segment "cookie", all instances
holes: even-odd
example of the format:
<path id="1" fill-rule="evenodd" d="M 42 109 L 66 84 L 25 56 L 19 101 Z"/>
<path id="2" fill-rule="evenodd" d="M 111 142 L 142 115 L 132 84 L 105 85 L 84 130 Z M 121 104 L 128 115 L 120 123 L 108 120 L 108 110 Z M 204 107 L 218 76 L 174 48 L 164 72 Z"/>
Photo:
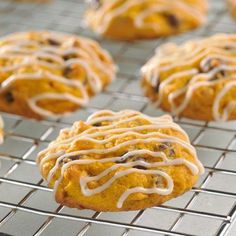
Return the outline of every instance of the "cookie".
<path id="1" fill-rule="evenodd" d="M 232 16 L 236 19 L 236 0 L 227 0 L 228 6 L 228 8 Z"/>
<path id="2" fill-rule="evenodd" d="M 3 142 L 3 133 L 4 135 L 3 131 L 4 123 L 2 118 L 0 115 L 0 144 L 4 143 Z"/>
<path id="3" fill-rule="evenodd" d="M 97 33 L 109 38 L 121 40 L 147 39 L 154 38 L 182 33 L 198 27 L 204 23 L 205 23 L 208 6 L 206 0 L 177 0 L 173 1 L 165 0 L 112 0 L 114 1 L 106 0 L 89 0 L 90 6 L 85 16 L 85 23 Z"/>
<path id="4" fill-rule="evenodd" d="M 65 34 L 54 32 L 42 32 L 29 32 L 17 33 L 1 38 L 0 39 L 0 110 L 6 112 L 17 114 L 31 118 L 40 119 L 47 117 L 58 117 L 72 112 L 88 103 L 90 97 L 100 92 L 114 79 L 116 69 L 109 54 L 100 47 L 95 41 L 73 35 Z"/>
<path id="5" fill-rule="evenodd" d="M 54 188 L 55 197 L 57 202 L 70 207 L 84 209 L 92 209 L 98 211 L 126 211 L 142 209 L 158 205 L 182 194 L 191 188 L 196 182 L 200 174 L 204 173 L 204 168 L 198 159 L 194 148 L 190 143 L 188 136 L 178 125 L 173 122 L 171 116 L 154 117 L 150 117 L 139 112 L 130 110 L 121 111 L 116 113 L 108 110 L 104 110 L 91 115 L 86 122 L 81 121 L 75 122 L 71 128 L 62 130 L 58 138 L 49 145 L 48 148 L 39 153 L 37 161 L 40 167 L 41 174 L 48 183 L 51 188 Z"/>
<path id="6" fill-rule="evenodd" d="M 154 103 L 157 107 L 161 107 L 163 110 L 171 112 L 173 115 L 208 121 L 214 120 L 219 121 L 224 121 L 236 119 L 236 83 L 235 79 L 236 73 L 236 35 L 219 34 L 208 38 L 193 41 L 189 41 L 181 45 L 171 44 L 167 44 L 157 49 L 156 55 L 142 68 L 143 79 L 142 83 L 145 93 Z"/>

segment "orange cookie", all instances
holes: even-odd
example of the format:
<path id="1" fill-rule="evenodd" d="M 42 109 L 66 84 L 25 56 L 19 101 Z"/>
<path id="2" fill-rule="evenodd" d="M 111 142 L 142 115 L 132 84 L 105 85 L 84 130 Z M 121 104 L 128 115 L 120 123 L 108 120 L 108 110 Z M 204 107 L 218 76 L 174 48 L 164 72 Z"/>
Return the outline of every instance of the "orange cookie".
<path id="1" fill-rule="evenodd" d="M 100 47 L 95 41 L 73 35 L 51 32 L 42 32 L 33 32 L 17 33 L 1 38 L 0 39 L 0 110 L 6 112 L 12 113 L 32 118 L 41 119 L 47 117 L 58 117 L 72 112 L 81 107 L 86 105 L 89 101 L 90 97 L 102 91 L 115 77 L 115 67 L 109 54 Z"/>
<path id="2" fill-rule="evenodd" d="M 236 83 L 235 79 L 236 73 L 236 35 L 220 34 L 208 38 L 197 40 L 187 42 L 181 45 L 171 44 L 164 45 L 158 49 L 156 54 L 142 69 L 143 78 L 142 83 L 145 93 L 155 104 L 164 110 L 170 112 L 174 115 L 208 121 L 214 120 L 221 121 L 236 119 Z"/>
<path id="3" fill-rule="evenodd" d="M 191 30 L 200 26 L 205 23 L 208 5 L 206 0 L 176 0 L 172 1 L 168 0 L 112 0 L 90 0 L 90 7 L 86 15 L 86 21 L 89 27 L 90 27 L 97 33 L 113 39 L 127 40 L 131 40 L 143 38 L 153 38 L 177 34 Z"/>
<path id="4" fill-rule="evenodd" d="M 50 187 L 54 188 L 54 194 L 58 203 L 71 207 L 85 209 L 91 209 L 99 211 L 126 211 L 142 209 L 158 205 L 164 202 L 180 195 L 192 188 L 198 179 L 199 175 L 203 173 L 204 169 L 197 157 L 195 149 L 191 145 L 187 134 L 176 124 L 172 120 L 170 116 L 156 117 L 150 117 L 139 112 L 129 110 L 125 110 L 117 113 L 107 110 L 96 112 L 85 122 L 81 121 L 75 122 L 71 128 L 62 130 L 58 138 L 49 145 L 47 149 L 41 152 L 38 156 L 38 162 L 42 176 L 47 180 Z"/>

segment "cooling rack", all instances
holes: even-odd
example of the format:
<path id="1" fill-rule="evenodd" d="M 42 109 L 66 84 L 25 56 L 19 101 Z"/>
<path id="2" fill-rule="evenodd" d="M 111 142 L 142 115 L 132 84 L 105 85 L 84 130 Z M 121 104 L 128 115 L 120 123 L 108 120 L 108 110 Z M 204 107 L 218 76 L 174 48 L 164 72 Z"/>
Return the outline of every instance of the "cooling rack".
<path id="1" fill-rule="evenodd" d="M 120 69 L 117 80 L 103 93 L 93 98 L 88 107 L 60 120 L 47 120 L 40 122 L 24 119 L 18 116 L 1 113 L 5 121 L 6 136 L 4 144 L 0 148 L 1 167 L 0 172 L 0 235 L 8 234 L 16 236 L 41 235 L 52 236 L 58 235 L 63 236 L 77 235 L 98 236 L 120 235 L 124 236 L 179 235 L 236 235 L 236 122 L 222 123 L 194 121 L 187 119 L 175 119 L 189 134 L 193 145 L 196 147 L 200 158 L 206 168 L 206 172 L 193 189 L 184 195 L 161 206 L 139 211 L 124 213 L 104 213 L 66 208 L 55 203 L 52 192 L 46 185 L 40 176 L 35 161 L 36 154 L 55 138 L 59 130 L 72 124 L 74 120 L 85 119 L 91 113 L 100 109 L 107 108 L 115 110 L 130 108 L 138 110 L 150 115 L 162 115 L 161 111 L 153 108 L 147 99 L 143 97 L 139 87 L 139 69 L 153 53 L 156 46 L 168 41 L 181 42 L 191 38 L 205 36 L 218 32 L 232 33 L 236 31 L 236 24 L 230 19 L 223 0 L 212 0 L 209 21 L 206 26 L 196 31 L 167 39 L 129 43 L 115 42 L 96 38 L 103 46 L 111 52 Z M 82 22 L 82 16 L 86 6 L 82 0 L 52 0 L 46 4 L 34 3 L 20 3 L 16 1 L 2 0 L 0 4 L 0 36 L 11 32 L 35 29 L 46 29 L 69 32 L 91 37 L 95 37 L 92 33 L 84 28 Z"/>

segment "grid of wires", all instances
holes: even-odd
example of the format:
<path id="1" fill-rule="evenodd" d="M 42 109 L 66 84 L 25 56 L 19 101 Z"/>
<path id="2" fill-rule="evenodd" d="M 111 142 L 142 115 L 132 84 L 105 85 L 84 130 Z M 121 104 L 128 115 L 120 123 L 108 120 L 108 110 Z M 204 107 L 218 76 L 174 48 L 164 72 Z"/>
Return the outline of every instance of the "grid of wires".
<path id="1" fill-rule="evenodd" d="M 104 108 L 119 110 L 127 108 L 139 110 L 149 115 L 161 115 L 162 111 L 153 108 L 147 98 L 143 97 L 139 84 L 139 69 L 152 54 L 157 46 L 168 41 L 181 42 L 191 38 L 206 36 L 219 32 L 231 33 L 236 31 L 236 24 L 232 21 L 222 0 L 212 0 L 208 24 L 199 30 L 172 38 L 137 42 L 133 43 L 117 42 L 96 38 L 103 46 L 111 52 L 120 69 L 117 80 L 103 93 L 92 99 L 88 107 L 81 110 L 68 117 L 57 120 L 47 120 L 39 122 L 32 120 L 26 120 L 21 117 L 4 113 L 1 113 L 5 121 L 5 126 L 6 135 L 4 144 L 0 148 L 1 167 L 0 172 L 0 232 L 12 235 L 61 235 L 94 235 L 124 235 L 142 236 L 161 235 L 236 235 L 236 122 L 229 122 L 225 124 L 210 122 L 193 121 L 188 119 L 174 119 L 189 133 L 192 143 L 196 148 L 200 158 L 206 168 L 206 172 L 193 189 L 181 197 L 170 201 L 163 205 L 140 211 L 117 213 L 104 213 L 66 208 L 55 203 L 52 192 L 40 176 L 35 161 L 36 154 L 48 145 L 48 143 L 56 137 L 60 129 L 71 125 L 75 120 L 84 119 L 93 112 Z M 19 2 L 7 0 L 0 2 L 0 36 L 13 32 L 40 29 L 46 29 L 74 33 L 90 37 L 97 37 L 83 27 L 82 16 L 86 6 L 82 0 L 55 0 L 44 4 Z"/>

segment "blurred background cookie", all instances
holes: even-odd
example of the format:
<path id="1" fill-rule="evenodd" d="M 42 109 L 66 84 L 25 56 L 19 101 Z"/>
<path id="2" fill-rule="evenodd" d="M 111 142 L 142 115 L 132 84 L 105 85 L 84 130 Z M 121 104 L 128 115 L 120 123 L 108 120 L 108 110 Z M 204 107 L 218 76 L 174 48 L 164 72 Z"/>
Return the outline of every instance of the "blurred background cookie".
<path id="1" fill-rule="evenodd" d="M 86 15 L 86 21 L 89 27 L 90 27 L 97 33 L 110 38 L 124 40 L 131 40 L 143 38 L 153 38 L 177 34 L 196 28 L 205 23 L 208 6 L 206 0 L 177 0 L 173 1 L 165 0 L 143 0 L 139 1 L 135 0 L 116 0 L 112 1 L 108 0 L 88 0 L 90 7 Z"/>
<path id="2" fill-rule="evenodd" d="M 178 125 L 173 122 L 170 116 L 154 117 L 150 117 L 139 112 L 130 110 L 124 110 L 116 113 L 108 110 L 99 111 L 88 118 L 86 122 L 81 121 L 75 122 L 71 128 L 62 130 L 58 138 L 39 154 L 38 161 L 42 175 L 48 182 L 50 187 L 54 188 L 55 196 L 58 203 L 71 207 L 84 209 L 85 208 L 100 211 L 125 211 L 142 209 L 158 205 L 182 194 L 191 188 L 196 182 L 200 174 L 204 173 L 204 168 L 198 159 L 194 148 L 190 143 L 188 136 Z"/>
<path id="3" fill-rule="evenodd" d="M 209 121 L 212 120 L 223 121 L 236 119 L 236 35 L 220 34 L 208 38 L 187 42 L 181 45 L 171 44 L 167 44 L 157 49 L 156 55 L 142 68 L 143 79 L 142 84 L 146 94 L 156 105 L 161 107 L 166 111 L 170 111 L 173 115 L 189 117 L 189 118 Z"/>
<path id="4" fill-rule="evenodd" d="M 13 113 L 31 118 L 40 119 L 46 117 L 57 117 L 72 112 L 88 103 L 90 97 L 103 90 L 115 77 L 115 67 L 109 54 L 105 51 L 94 41 L 73 35 L 51 32 L 27 32 L 25 33 L 17 33 L 4 37 L 0 39 L 0 82 L 1 86 L 0 91 L 0 110 L 6 112 Z"/>
<path id="5" fill-rule="evenodd" d="M 228 8 L 231 14 L 235 19 L 236 17 L 236 0 L 227 0 L 228 6 Z"/>

